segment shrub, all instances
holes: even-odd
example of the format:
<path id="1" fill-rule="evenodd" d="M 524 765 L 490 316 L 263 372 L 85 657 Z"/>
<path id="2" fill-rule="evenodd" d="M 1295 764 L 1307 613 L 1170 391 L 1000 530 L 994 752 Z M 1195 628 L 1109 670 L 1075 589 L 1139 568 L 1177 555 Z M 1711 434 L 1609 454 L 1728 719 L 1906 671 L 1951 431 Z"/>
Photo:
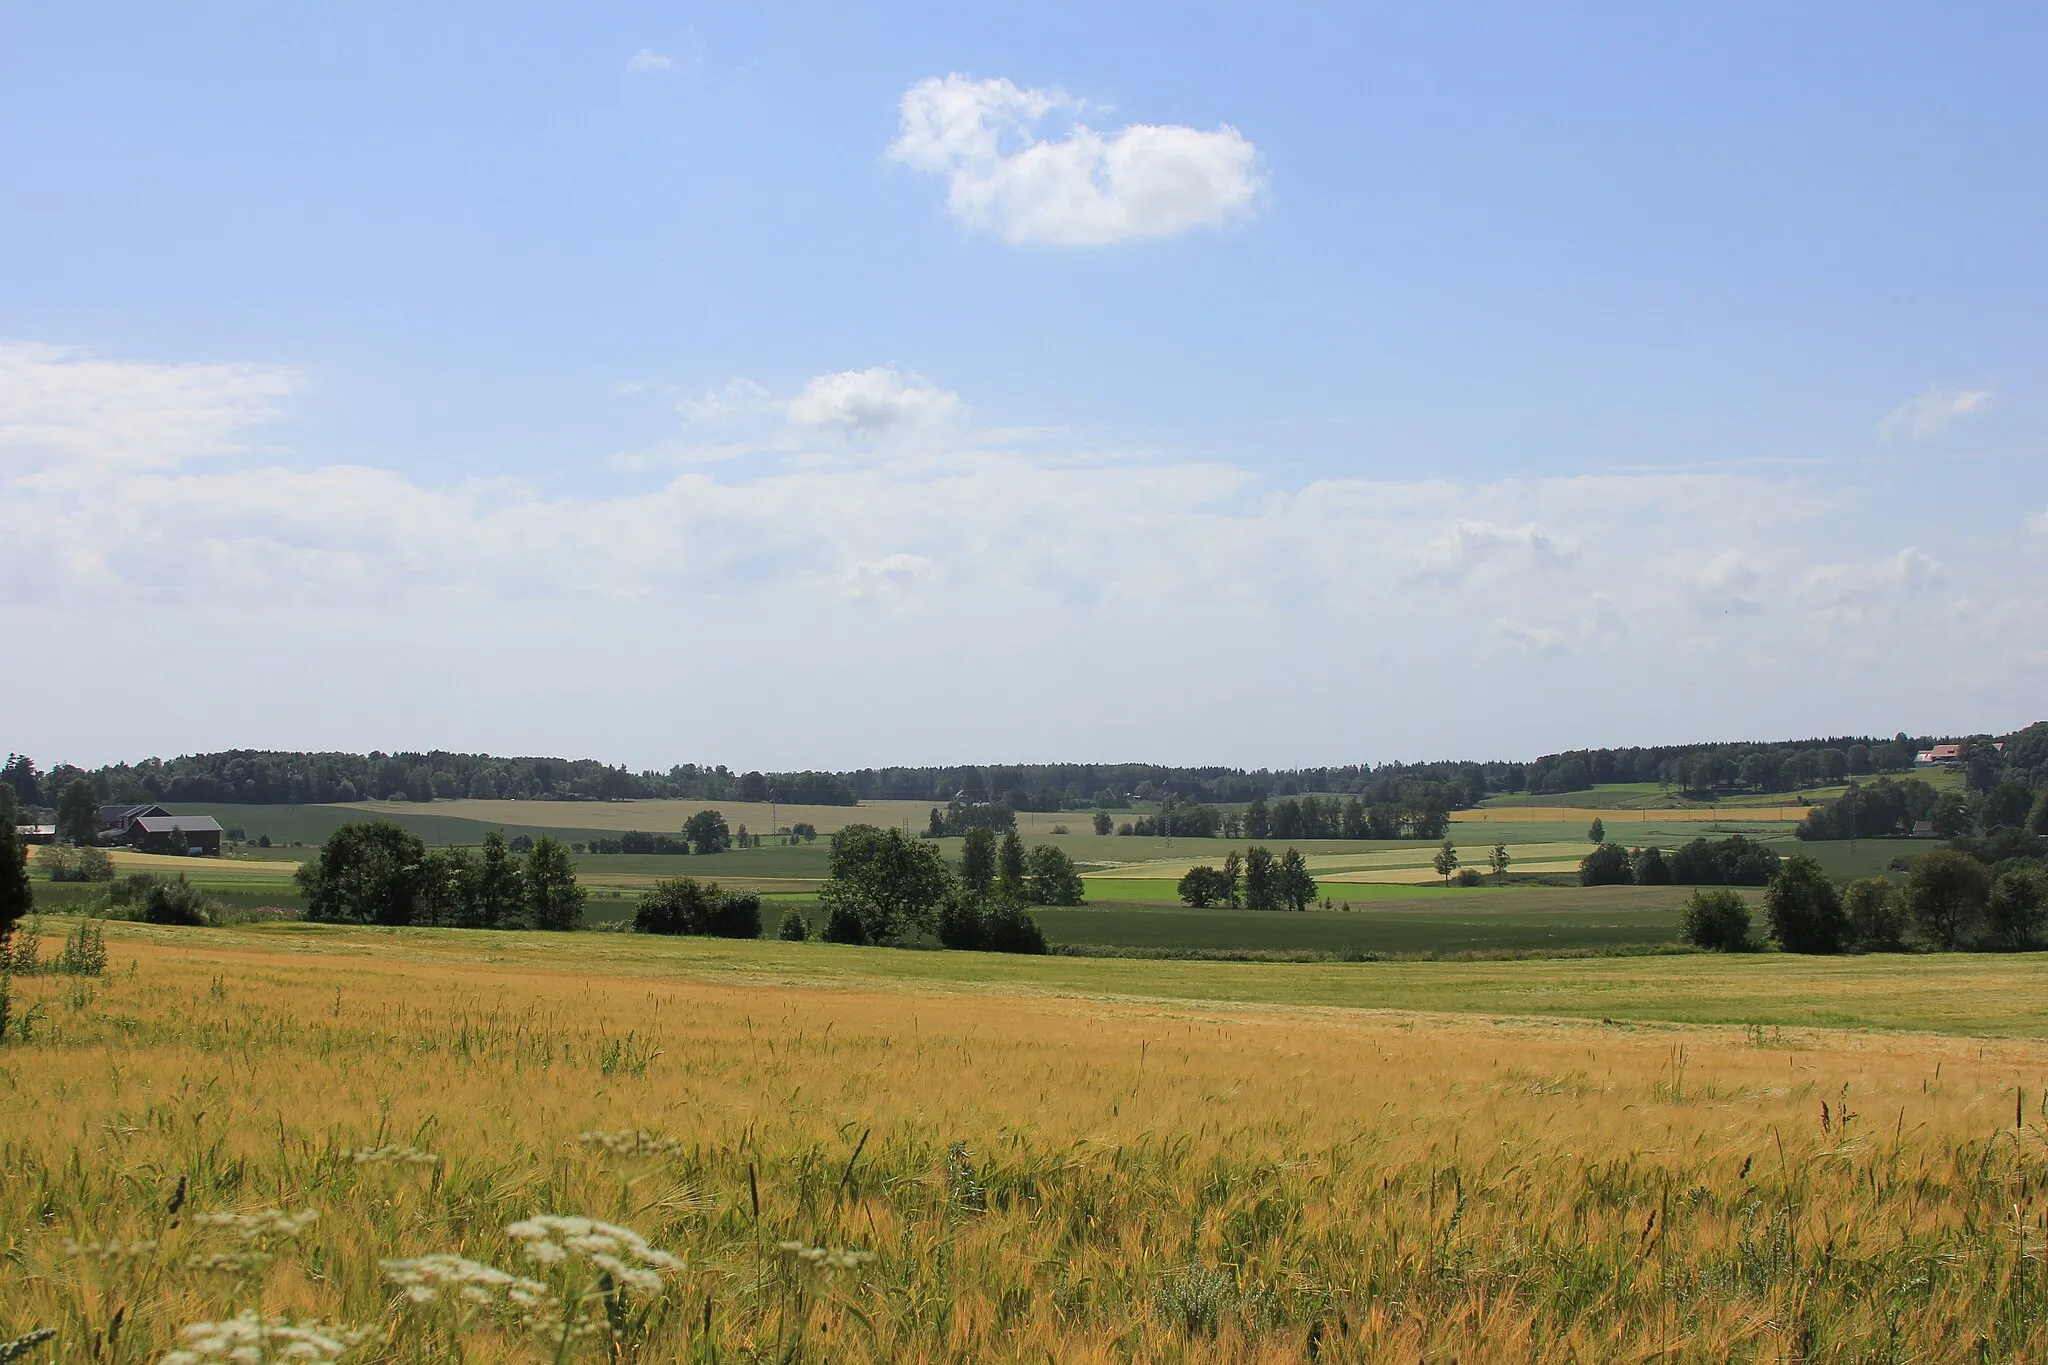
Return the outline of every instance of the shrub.
<path id="1" fill-rule="evenodd" d="M 1689 899 L 1681 918 L 1681 934 L 1686 942 L 1710 951 L 1741 952 L 1751 949 L 1750 933 L 1751 917 L 1747 902 L 1738 892 L 1722 889 L 1696 890 Z"/>
<path id="2" fill-rule="evenodd" d="M 1022 954 L 1045 954 L 1047 944 L 1037 923 L 1023 906 L 1006 898 L 997 898 L 988 907 L 982 918 L 982 945 L 985 951 Z"/>
<path id="3" fill-rule="evenodd" d="M 1772 937 L 1785 951 L 1808 954 L 1830 954 L 1840 952 L 1847 927 L 1839 893 L 1815 859 L 1803 853 L 1785 859 L 1767 887 L 1764 903 Z"/>
<path id="4" fill-rule="evenodd" d="M 1852 882 L 1843 893 L 1843 906 L 1849 942 L 1855 947 L 1872 952 L 1894 952 L 1903 950 L 1907 918 L 1904 905 L 1895 885 L 1884 877 L 1869 877 Z"/>
<path id="5" fill-rule="evenodd" d="M 1994 941 L 2001 947 L 2017 951 L 2040 947 L 2043 922 L 2048 920 L 2048 874 L 2036 867 L 2016 866 L 2004 870 L 1991 885 L 1986 904 L 1986 923 Z"/>
<path id="6" fill-rule="evenodd" d="M 1989 879 L 1982 864 L 1972 856 L 1950 849 L 1936 849 L 1917 859 L 1908 875 L 1906 898 L 1913 920 L 1941 950 L 1955 950 L 1981 917 L 1989 890 Z"/>
<path id="7" fill-rule="evenodd" d="M 149 924 L 200 926 L 208 923 L 208 904 L 200 890 L 189 883 L 181 873 L 175 880 L 153 879 L 142 899 L 143 917 Z"/>
<path id="8" fill-rule="evenodd" d="M 852 905 L 842 900 L 833 899 L 829 903 L 829 916 L 821 937 L 828 942 L 855 945 L 867 944 L 869 939 L 859 911 Z"/>
<path id="9" fill-rule="evenodd" d="M 703 935 L 732 938 L 760 938 L 762 926 L 759 896 L 752 892 L 726 892 L 715 883 L 703 883 L 688 877 L 661 880 L 642 900 L 635 914 L 634 925 L 636 932 L 665 935 Z"/>
<path id="10" fill-rule="evenodd" d="M 1586 886 L 1633 884 L 1634 876 L 1628 851 L 1618 844 L 1604 844 L 1583 858 L 1580 868 L 1581 884 Z"/>
<path id="11" fill-rule="evenodd" d="M 983 924 L 980 910 L 973 895 L 958 895 L 941 908 L 937 923 L 937 936 L 943 947 L 956 950 L 979 950 L 983 945 Z"/>
<path id="12" fill-rule="evenodd" d="M 1484 878 L 1481 872 L 1476 868 L 1468 867 L 1460 870 L 1455 879 L 1455 884 L 1462 887 L 1476 887 L 1483 884 Z"/>
<path id="13" fill-rule="evenodd" d="M 784 913 L 778 932 L 779 940 L 787 942 L 805 942 L 811 937 L 808 921 L 801 911 L 793 908 Z"/>
<path id="14" fill-rule="evenodd" d="M 96 922 L 88 920 L 79 924 L 67 937 L 63 948 L 55 964 L 58 971 L 69 975 L 99 977 L 105 974 L 107 956 L 102 930 Z"/>
<path id="15" fill-rule="evenodd" d="M 39 856 L 38 865 L 54 883 L 85 883 L 112 882 L 115 874 L 112 858 L 105 850 L 89 845 L 74 847 L 52 844 Z"/>
<path id="16" fill-rule="evenodd" d="M 1229 875 L 1207 865 L 1198 865 L 1190 868 L 1180 881 L 1177 889 L 1180 900 L 1192 908 L 1201 908 L 1228 901 L 1231 888 Z"/>

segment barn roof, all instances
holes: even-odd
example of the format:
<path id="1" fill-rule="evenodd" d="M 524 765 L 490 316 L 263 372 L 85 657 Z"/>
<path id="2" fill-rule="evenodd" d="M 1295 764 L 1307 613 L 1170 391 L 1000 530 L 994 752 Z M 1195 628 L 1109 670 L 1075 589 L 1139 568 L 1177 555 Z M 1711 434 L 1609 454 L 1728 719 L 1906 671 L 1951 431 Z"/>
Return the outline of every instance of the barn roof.
<path id="1" fill-rule="evenodd" d="M 212 817 L 201 815 L 180 816 L 142 816 L 135 819 L 134 824 L 145 832 L 152 834 L 169 834 L 175 829 L 187 835 L 205 832 L 220 833 L 223 827 Z"/>

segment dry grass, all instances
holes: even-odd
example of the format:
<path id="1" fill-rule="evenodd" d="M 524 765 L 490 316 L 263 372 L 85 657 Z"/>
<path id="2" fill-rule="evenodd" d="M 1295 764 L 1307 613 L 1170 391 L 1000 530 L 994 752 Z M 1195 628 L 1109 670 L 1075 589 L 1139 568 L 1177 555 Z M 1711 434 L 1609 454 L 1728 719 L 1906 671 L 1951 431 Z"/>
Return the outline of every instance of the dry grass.
<path id="1" fill-rule="evenodd" d="M 242 879 L 259 882 L 288 881 L 296 865 L 287 860 L 228 857 L 197 857 L 147 853 L 125 848 L 106 849 L 117 874 L 148 871 L 169 875 L 180 873 L 210 881 Z M 47 846 L 29 848 L 31 871 Z"/>
<path id="2" fill-rule="evenodd" d="M 1589 1024 L 1356 1011 L 1185 1005 L 852 983 L 834 988 L 719 977 L 721 957 L 695 959 L 695 978 L 636 969 L 629 939 L 521 940 L 520 964 L 409 949 L 410 937 L 166 933 L 115 926 L 107 982 L 19 981 L 13 1008 L 42 1010 L 29 1036 L 1 1047 L 0 1333 L 56 1326 L 58 1360 L 155 1360 L 179 1325 L 254 1305 L 372 1328 L 363 1359 L 551 1359 L 539 1339 L 406 1302 L 378 1273 L 379 1258 L 453 1252 L 529 1274 L 503 1229 L 529 1213 L 586 1213 L 632 1226 L 687 1265 L 623 1320 L 626 1360 L 1914 1360 L 2039 1359 L 2047 1348 L 2042 1088 L 2048 1049 L 2038 1042 Z M 195 1224 L 194 1213 L 304 1208 L 319 1221 L 276 1244 L 268 1273 L 186 1269 L 187 1258 L 236 1250 L 231 1232 Z M 871 1264 L 816 1271 L 775 1250 L 779 1241 L 874 1252 Z M 390 1144 L 436 1154 L 434 1166 L 356 1165 L 351 1150 Z M 93 1258 L 65 1246 L 140 1238 L 157 1243 L 144 1255 Z M 650 1133 L 637 1156 L 578 1140 L 591 1130 Z"/>
<path id="3" fill-rule="evenodd" d="M 1648 823 L 1722 822 L 1748 824 L 1763 822 L 1799 822 L 1805 818 L 1811 808 L 1798 805 L 1741 805 L 1733 803 L 1719 807 L 1651 807 L 1501 806 L 1450 811 L 1450 818 L 1455 824 L 1586 823 L 1597 817 L 1621 834 L 1628 823 Z"/>

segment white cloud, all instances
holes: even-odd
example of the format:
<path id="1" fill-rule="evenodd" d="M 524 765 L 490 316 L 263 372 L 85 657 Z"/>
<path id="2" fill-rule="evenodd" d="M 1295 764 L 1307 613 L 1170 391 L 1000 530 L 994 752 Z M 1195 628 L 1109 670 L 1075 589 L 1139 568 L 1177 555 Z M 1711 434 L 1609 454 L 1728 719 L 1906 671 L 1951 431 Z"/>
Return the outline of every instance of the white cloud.
<path id="1" fill-rule="evenodd" d="M 649 731 L 647 716 L 718 713 L 725 759 L 800 764 L 1086 751 L 1305 761 L 1396 742 L 1407 752 L 1529 752 L 1600 692 L 1599 735 L 1782 733 L 1860 723 L 1841 709 L 1907 700 L 1935 712 L 1973 696 L 2016 706 L 2041 693 L 2048 587 L 2038 555 L 1971 559 L 1971 535 L 1916 528 L 1917 546 L 1879 550 L 1844 490 L 1760 473 L 1637 473 L 1488 481 L 1332 479 L 1283 488 L 1233 463 L 1119 457 L 1065 443 L 993 444 L 967 427 L 957 394 L 888 367 L 821 376 L 794 396 L 742 381 L 700 400 L 703 421 L 738 426 L 754 459 L 674 464 L 655 486 L 578 483 L 573 497 L 504 479 L 435 484 L 396 469 L 308 462 L 248 444 L 302 377 L 265 367 L 162 365 L 17 345 L 0 354 L 0 626 L 59 654 L 118 637 L 152 660 L 152 697 L 139 752 L 208 742 L 355 743 L 447 743 L 602 752 L 601 735 L 651 759 L 697 757 L 698 730 Z M 23 714 L 107 745 L 123 675 L 112 669 Z M 463 707 L 441 710 L 449 680 L 497 652 L 521 662 Z M 1470 660 L 1473 640 L 1555 661 L 1509 683 Z M 227 667 L 266 682 L 224 712 L 212 690 Z M 592 708 L 587 659 L 607 659 L 607 704 Z M 824 676 L 835 689 L 830 709 L 803 690 Z M 849 461 L 841 433 L 880 437 Z"/>
<path id="2" fill-rule="evenodd" d="M 1463 520 L 1441 532 L 1426 545 L 1408 581 L 1462 584 L 1479 577 L 1520 570 L 1539 570 L 1567 563 L 1575 554 L 1575 547 L 1558 539 L 1542 526 L 1532 522 L 1517 526 L 1505 526 L 1483 521 Z"/>
<path id="3" fill-rule="evenodd" d="M 789 421 L 800 427 L 835 431 L 851 436 L 874 437 L 910 429 L 931 429 L 946 426 L 962 413 L 958 395 L 915 375 L 905 376 L 891 366 L 821 375 L 810 380 L 800 396 L 788 405 Z"/>
<path id="4" fill-rule="evenodd" d="M 1991 389 L 1932 388 L 1924 394 L 1900 405 L 1878 423 L 1877 432 L 1885 440 L 1905 439 L 1923 441 L 1939 436 L 1958 420 L 1988 412 L 1994 395 Z"/>
<path id="5" fill-rule="evenodd" d="M 675 62 L 668 56 L 650 48 L 643 47 L 634 53 L 626 63 L 627 70 L 636 73 L 672 70 Z"/>
<path id="6" fill-rule="evenodd" d="M 955 74 L 921 81 L 907 91 L 900 102 L 901 130 L 887 154 L 906 165 L 948 177 L 948 211 L 966 226 L 993 231 L 1008 241 L 1090 245 L 1171 235 L 1194 228 L 1223 225 L 1252 211 L 1266 189 L 1255 148 L 1238 130 L 1226 124 L 1210 132 L 1177 125 L 1132 124 L 1105 134 L 1076 121 L 1063 137 L 1040 138 L 1035 127 L 1058 110 L 1079 115 L 1085 106 L 1057 89 L 1020 88 L 1007 79 L 975 80 Z"/>

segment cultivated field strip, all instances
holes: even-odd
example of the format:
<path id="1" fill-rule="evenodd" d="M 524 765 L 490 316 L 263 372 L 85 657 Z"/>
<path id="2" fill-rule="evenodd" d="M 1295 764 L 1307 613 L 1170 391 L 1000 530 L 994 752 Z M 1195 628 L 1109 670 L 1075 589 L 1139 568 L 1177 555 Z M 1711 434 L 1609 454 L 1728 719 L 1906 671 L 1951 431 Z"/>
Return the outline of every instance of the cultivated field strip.
<path id="1" fill-rule="evenodd" d="M 56 1327 L 60 1360 L 154 1361 L 182 1325 L 251 1309 L 359 1328 L 363 1360 L 901 1360 L 2011 1360 L 2048 1353 L 2044 1122 L 2048 1051 L 2040 1042 L 1756 1027 L 1711 1029 L 1107 999 L 885 978 L 896 961 L 940 955 L 727 948 L 648 961 L 646 945 L 510 936 L 142 933 L 115 926 L 107 980 L 19 982 L 15 1004 L 36 1022 L 0 1050 L 3 1255 L 0 1259 L 0 1332 Z M 571 1271 L 522 1252 L 565 1226 L 534 1215 L 590 1215 L 644 1235 L 647 1253 L 561 1349 L 499 1300 L 419 1297 L 439 1255 L 507 1272 L 570 1322 Z M 1666 991 L 1701 990 L 1700 980 L 1674 970 Z"/>

